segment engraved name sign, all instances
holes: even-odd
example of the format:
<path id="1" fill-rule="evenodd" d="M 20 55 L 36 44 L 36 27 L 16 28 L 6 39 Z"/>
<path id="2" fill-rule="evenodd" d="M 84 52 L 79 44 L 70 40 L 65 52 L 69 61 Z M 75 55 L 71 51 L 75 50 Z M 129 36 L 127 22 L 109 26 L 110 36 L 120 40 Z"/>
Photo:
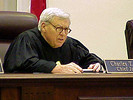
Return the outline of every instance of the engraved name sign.
<path id="1" fill-rule="evenodd" d="M 133 60 L 105 60 L 105 64 L 107 72 L 108 73 L 133 73 Z"/>

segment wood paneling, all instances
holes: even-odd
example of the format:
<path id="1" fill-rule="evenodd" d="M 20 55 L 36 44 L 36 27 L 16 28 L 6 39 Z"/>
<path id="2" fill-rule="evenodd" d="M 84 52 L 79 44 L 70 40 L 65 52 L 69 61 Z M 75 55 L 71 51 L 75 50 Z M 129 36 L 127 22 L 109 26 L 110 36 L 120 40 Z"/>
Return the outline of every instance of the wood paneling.
<path id="1" fill-rule="evenodd" d="M 20 92 L 21 89 L 16 87 L 2 87 L 1 89 L 0 87 L 1 95 L 1 99 L 0 100 L 21 100 L 20 97 L 21 99 Z"/>
<path id="2" fill-rule="evenodd" d="M 2 74 L 4 75 L 0 75 L 0 100 L 96 100 L 96 98 L 103 98 L 100 100 L 105 100 L 105 97 L 116 98 L 111 100 L 121 100 L 122 98 L 126 98 L 126 100 L 131 100 L 133 96 L 133 74 L 79 74 L 75 75 L 55 74 Z"/>

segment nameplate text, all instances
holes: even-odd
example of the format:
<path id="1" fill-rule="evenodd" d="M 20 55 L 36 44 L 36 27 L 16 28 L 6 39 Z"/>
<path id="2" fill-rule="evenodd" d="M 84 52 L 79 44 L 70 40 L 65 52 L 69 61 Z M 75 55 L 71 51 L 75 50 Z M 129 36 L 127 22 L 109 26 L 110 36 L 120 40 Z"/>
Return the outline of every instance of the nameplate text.
<path id="1" fill-rule="evenodd" d="M 105 64 L 107 73 L 133 73 L 133 60 L 105 60 Z"/>

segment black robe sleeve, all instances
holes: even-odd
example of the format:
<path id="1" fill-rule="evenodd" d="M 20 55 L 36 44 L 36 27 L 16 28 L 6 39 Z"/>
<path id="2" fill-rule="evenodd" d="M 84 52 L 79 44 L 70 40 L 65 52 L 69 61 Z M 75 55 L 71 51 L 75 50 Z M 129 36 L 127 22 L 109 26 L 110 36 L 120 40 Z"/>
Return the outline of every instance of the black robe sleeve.
<path id="1" fill-rule="evenodd" d="M 90 53 L 88 49 L 79 41 L 75 39 L 71 39 L 73 40 L 73 44 L 72 45 L 74 46 L 72 52 L 73 50 L 73 55 L 74 59 L 73 57 L 75 63 L 76 63 L 83 68 L 88 68 L 88 67 L 90 64 L 99 63 L 105 68 L 105 65 L 103 60 L 95 54 L 94 53 Z"/>
<path id="2" fill-rule="evenodd" d="M 34 44 L 35 41 L 32 39 L 28 37 L 30 36 L 26 35 L 26 36 L 23 34 L 21 35 L 15 39 L 13 43 L 10 46 L 5 57 L 4 66 L 4 71 L 7 72 L 13 72 L 26 73 L 39 72 L 43 72 L 47 73 L 51 72 L 54 67 L 56 66 L 55 62 L 51 61 L 48 61 L 43 59 L 39 59 L 38 53 Z"/>

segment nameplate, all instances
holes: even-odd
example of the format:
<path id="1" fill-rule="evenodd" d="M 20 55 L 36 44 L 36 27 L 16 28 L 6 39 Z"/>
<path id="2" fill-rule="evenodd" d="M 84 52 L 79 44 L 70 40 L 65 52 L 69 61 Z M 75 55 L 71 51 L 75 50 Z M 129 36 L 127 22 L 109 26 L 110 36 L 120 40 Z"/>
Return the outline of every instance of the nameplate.
<path id="1" fill-rule="evenodd" d="M 105 60 L 105 64 L 107 73 L 133 73 L 133 60 Z"/>

